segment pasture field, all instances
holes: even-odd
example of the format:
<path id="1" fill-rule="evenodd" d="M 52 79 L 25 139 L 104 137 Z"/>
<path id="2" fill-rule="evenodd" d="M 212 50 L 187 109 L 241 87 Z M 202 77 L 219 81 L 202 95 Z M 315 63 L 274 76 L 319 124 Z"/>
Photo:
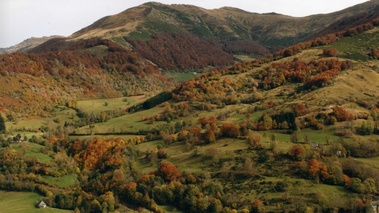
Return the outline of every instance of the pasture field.
<path id="1" fill-rule="evenodd" d="M 140 111 L 133 113 L 110 119 L 103 123 L 98 123 L 94 124 L 93 132 L 101 134 L 123 132 L 137 132 L 140 130 L 144 130 L 156 127 L 158 125 L 168 123 L 166 122 L 156 122 L 152 124 L 148 124 L 145 120 L 144 122 L 143 119 L 150 116 L 156 115 L 162 112 L 164 109 L 160 107 L 154 107 L 154 108 L 147 110 Z M 76 130 L 77 133 L 81 133 L 88 134 L 91 130 L 89 126 L 85 126 Z"/>
<path id="2" fill-rule="evenodd" d="M 24 155 L 28 157 L 36 157 L 42 163 L 48 163 L 52 161 L 53 159 L 49 156 L 41 152 L 44 148 L 44 146 L 38 144 L 26 142 L 21 142 L 17 143 L 11 144 L 11 148 L 18 152 L 24 152 Z"/>
<path id="3" fill-rule="evenodd" d="M 193 78 L 195 78 L 201 75 L 201 74 L 198 73 L 194 71 L 195 72 L 166 72 L 165 75 L 175 80 L 175 81 L 182 82 L 189 80 Z"/>
<path id="4" fill-rule="evenodd" d="M 14 132 L 14 130 L 23 130 L 21 129 L 30 130 L 36 132 L 42 126 L 47 124 L 48 119 L 40 118 L 41 117 L 37 117 L 35 118 L 27 118 L 20 120 L 19 120 L 16 122 L 6 122 L 6 127 L 8 132 Z"/>
<path id="5" fill-rule="evenodd" d="M 83 100 L 77 101 L 77 108 L 81 111 L 89 114 L 94 113 L 99 113 L 103 111 L 122 109 L 126 109 L 136 104 L 144 101 L 148 98 L 143 95 L 139 95 L 141 96 L 124 97 L 118 98 L 101 99 L 97 99 Z"/>
<path id="6" fill-rule="evenodd" d="M 56 185 L 60 187 L 64 187 L 73 185 L 77 180 L 77 175 L 75 174 L 68 174 L 70 175 L 65 175 L 61 177 L 43 176 L 43 179 L 48 182 L 48 183 L 52 185 Z"/>
<path id="7" fill-rule="evenodd" d="M 40 209 L 35 207 L 35 204 L 41 200 L 42 196 L 38 195 L 37 193 L 29 192 L 11 192 L 0 190 L 0 211 L 6 213 L 66 213 L 71 212 L 73 211 L 64 210 L 53 208 L 47 207 L 49 208 Z"/>
<path id="8" fill-rule="evenodd" d="M 14 133 L 15 131 L 32 132 L 31 134 L 42 131 L 40 129 L 52 128 L 56 128 L 57 126 L 61 126 L 66 122 L 73 122 L 79 120 L 77 113 L 74 109 L 69 108 L 65 106 L 53 106 L 50 117 L 44 117 L 36 116 L 16 119 L 16 121 L 11 121 L 6 122 L 7 132 Z"/>
<path id="9" fill-rule="evenodd" d="M 368 166 L 379 170 L 379 166 L 378 161 L 379 163 L 379 157 L 375 157 L 371 158 L 353 158 L 356 160 L 363 163 Z"/>
<path id="10" fill-rule="evenodd" d="M 95 137 L 99 137 L 107 139 L 110 138 L 121 138 L 125 140 L 133 139 L 138 136 L 140 136 L 141 135 L 125 134 L 106 134 L 102 135 L 100 134 L 98 135 L 89 135 L 79 136 L 73 135 L 69 137 L 72 139 L 76 139 L 78 138 L 82 140 L 82 141 L 87 140 L 89 140 Z"/>

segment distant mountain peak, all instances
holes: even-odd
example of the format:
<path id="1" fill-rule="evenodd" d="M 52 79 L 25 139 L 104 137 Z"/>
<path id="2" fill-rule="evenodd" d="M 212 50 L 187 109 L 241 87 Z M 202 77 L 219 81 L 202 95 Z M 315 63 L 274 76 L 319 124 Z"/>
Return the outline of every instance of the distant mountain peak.
<path id="1" fill-rule="evenodd" d="M 233 53 L 251 53 L 244 50 L 258 47 L 274 52 L 280 49 L 314 37 L 326 32 L 330 33 L 336 30 L 341 30 L 343 26 L 349 27 L 357 23 L 361 23 L 371 17 L 375 16 L 379 4 L 379 0 L 372 0 L 365 3 L 333 13 L 303 17 L 293 17 L 272 12 L 263 14 L 254 13 L 231 7 L 225 7 L 210 10 L 191 5 L 181 4 L 173 4 L 169 5 L 152 1 L 126 10 L 118 14 L 105 17 L 95 22 L 91 25 L 76 32 L 69 37 L 70 40 L 88 39 L 96 37 L 108 39 L 114 39 L 128 37 L 140 39 L 149 39 L 161 33 L 174 32 L 187 32 L 204 39 L 209 40 L 223 47 L 228 51 L 233 46 Z M 341 26 L 340 22 L 344 22 L 345 25 Z M 354 19 L 354 23 L 349 22 Z"/>
<path id="2" fill-rule="evenodd" d="M 54 35 L 52 36 L 34 37 L 33 37 L 26 39 L 20 43 L 7 48 L 0 48 L 0 54 L 18 52 L 25 52 L 47 41 L 54 38 L 63 38 L 63 36 Z"/>

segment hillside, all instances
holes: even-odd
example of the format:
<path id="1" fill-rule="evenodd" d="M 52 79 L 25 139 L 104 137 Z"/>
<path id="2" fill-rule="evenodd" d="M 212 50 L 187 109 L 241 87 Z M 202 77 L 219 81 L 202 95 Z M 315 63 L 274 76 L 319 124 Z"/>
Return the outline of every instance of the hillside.
<path id="1" fill-rule="evenodd" d="M 79 212 L 225 212 L 362 212 L 369 209 L 372 202 L 379 199 L 379 147 L 378 142 L 379 126 L 379 19 L 376 6 L 378 1 L 371 1 L 364 4 L 331 14 L 297 18 L 273 14 L 252 14 L 231 8 L 224 8 L 210 11 L 191 6 L 148 3 L 111 17 L 107 17 L 67 38 L 54 38 L 34 48 L 27 53 L 20 52 L 0 55 L 0 162 L 0 194 L 13 193 L 2 197 L 0 205 L 15 202 L 15 197 L 25 198 L 20 208 L 31 208 L 41 199 L 54 211 L 61 209 Z M 233 21 L 236 16 L 245 18 L 257 15 L 254 19 L 268 24 L 263 17 L 310 28 L 309 21 L 314 19 L 314 28 L 323 21 L 328 24 L 309 33 L 277 36 L 270 28 L 266 30 L 280 43 L 268 42 L 273 48 L 263 45 L 264 41 L 249 39 L 255 50 L 270 51 L 282 45 L 293 44 L 275 52 L 266 52 L 264 57 L 241 61 L 233 57 L 222 41 L 232 41 L 241 44 L 241 30 L 231 31 L 239 22 Z M 202 35 L 193 33 L 193 23 L 207 23 L 207 29 L 214 29 Z M 166 76 L 171 73 L 190 75 L 189 79 L 179 83 Z"/>
<path id="2" fill-rule="evenodd" d="M 17 52 L 25 52 L 51 39 L 55 38 L 64 37 L 62 36 L 43 36 L 45 37 L 35 38 L 33 37 L 25 40 L 22 42 L 16 45 L 6 48 L 0 48 L 0 54 L 10 53 Z"/>
<path id="3" fill-rule="evenodd" d="M 94 39 L 75 43 L 69 45 L 67 50 L 46 52 L 37 54 L 31 53 L 17 53 L 0 55 L 1 91 L 1 105 L 3 113 L 12 115 L 15 118 L 22 116 L 47 116 L 54 105 L 66 105 L 70 102 L 83 99 L 96 98 L 106 98 L 141 95 L 151 96 L 156 94 L 164 88 L 171 88 L 175 85 L 172 80 L 167 78 L 160 72 L 156 66 L 135 53 L 125 49 L 111 41 L 98 39 Z M 52 42 L 56 41 L 61 39 L 53 39 Z"/>
<path id="4" fill-rule="evenodd" d="M 126 36 L 141 39 L 148 39 L 157 34 L 164 32 L 189 32 L 201 38 L 211 40 L 220 44 L 224 47 L 225 51 L 232 53 L 245 53 L 263 55 L 269 50 L 276 51 L 282 48 L 313 37 L 328 28 L 328 33 L 344 30 L 352 27 L 351 23 L 348 19 L 354 20 L 355 26 L 360 22 L 367 22 L 367 17 L 374 16 L 378 16 L 378 9 L 379 1 L 373 0 L 360 5 L 355 6 L 338 12 L 328 14 L 316 15 L 300 18 L 291 17 L 278 14 L 256 14 L 233 8 L 226 7 L 213 10 L 207 10 L 189 5 L 165 5 L 157 3 L 147 3 L 137 7 L 129 9 L 119 14 L 101 19 L 93 24 L 73 34 L 70 39 L 79 39 L 88 38 L 96 36 L 110 38 Z"/>
<path id="5" fill-rule="evenodd" d="M 51 40 L 63 49 L 46 53 L 30 54 L 18 53 L 3 56 L 2 63 L 10 63 L 4 67 L 13 67 L 14 71 L 0 70 L 7 79 L 23 76 L 50 85 L 58 84 L 49 91 L 64 92 L 73 87 L 88 92 L 91 85 L 102 85 L 102 88 L 92 87 L 92 93 L 78 92 L 78 97 L 89 99 L 67 102 L 66 106 L 57 102 L 45 118 L 35 117 L 6 122 L 6 135 L 1 139 L 0 158 L 0 188 L 15 191 L 37 191 L 50 206 L 84 212 L 147 210 L 157 212 L 356 212 L 365 210 L 379 195 L 378 139 L 379 107 L 377 90 L 379 86 L 379 21 L 371 19 L 367 22 L 339 32 L 328 34 L 290 46 L 266 57 L 211 70 L 150 98 L 143 96 L 97 99 L 91 99 L 110 91 L 121 92 L 111 84 L 118 80 L 125 83 L 123 76 L 160 76 L 160 71 L 152 64 L 150 69 L 137 69 L 151 64 L 140 55 L 108 39 L 93 39 L 77 41 Z M 143 48 L 157 48 L 172 47 L 172 51 L 163 52 L 169 58 L 177 53 L 171 41 L 166 45 L 148 40 L 136 44 Z M 186 33 L 166 33 L 166 37 L 174 40 L 181 37 L 191 41 Z M 13 59 L 28 57 L 31 64 L 12 64 Z M 20 92 L 14 92 L 14 100 L 21 101 Z M 54 72 L 57 66 L 64 70 L 58 74 Z M 156 34 L 156 41 L 166 41 L 161 37 Z M 34 87 L 43 88 L 42 84 Z"/>
<path id="6" fill-rule="evenodd" d="M 164 70 L 197 71 L 210 67 L 220 67 L 231 64 L 235 61 L 248 60 L 272 54 L 285 47 L 332 33 L 340 32 L 371 21 L 378 17 L 379 4 L 378 0 L 373 0 L 362 4 L 333 13 L 316 15 L 299 18 L 276 14 L 256 14 L 233 8 L 226 7 L 213 10 L 209 10 L 189 5 L 168 5 L 152 2 L 141 5 L 112 16 L 105 17 L 86 27 L 66 38 L 51 40 L 30 50 L 29 53 L 40 53 L 49 51 L 66 50 L 72 43 L 95 38 L 100 38 L 112 41 L 126 49 L 135 52 Z"/>

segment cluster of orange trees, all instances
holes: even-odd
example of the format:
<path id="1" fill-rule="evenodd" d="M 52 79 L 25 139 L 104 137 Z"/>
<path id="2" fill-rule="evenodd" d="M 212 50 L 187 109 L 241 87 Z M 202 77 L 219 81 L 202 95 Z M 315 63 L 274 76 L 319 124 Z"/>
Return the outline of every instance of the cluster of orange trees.
<path id="1" fill-rule="evenodd" d="M 352 63 L 349 61 L 340 61 L 335 59 L 325 60 L 313 60 L 307 63 L 298 59 L 294 59 L 292 62 L 284 63 L 273 63 L 267 68 L 260 71 L 257 77 L 261 80 L 260 87 L 264 89 L 269 89 L 277 87 L 282 85 L 288 82 L 299 83 L 303 83 L 305 88 L 320 87 L 324 86 L 329 82 L 331 78 L 337 75 L 338 73 L 351 67 Z"/>

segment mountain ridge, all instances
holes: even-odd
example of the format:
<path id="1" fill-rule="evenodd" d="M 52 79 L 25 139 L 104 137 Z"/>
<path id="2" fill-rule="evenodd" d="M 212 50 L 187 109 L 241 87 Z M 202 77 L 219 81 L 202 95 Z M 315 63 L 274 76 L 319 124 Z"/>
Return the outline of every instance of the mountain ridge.
<path id="1" fill-rule="evenodd" d="M 221 43 L 225 41 L 250 39 L 265 47 L 274 51 L 293 44 L 313 37 L 325 28 L 344 18 L 361 13 L 371 14 L 375 14 L 378 10 L 379 1 L 373 0 L 332 13 L 302 17 L 294 17 L 278 14 L 260 14 L 248 12 L 237 8 L 225 7 L 209 10 L 191 5 L 182 5 L 178 4 L 168 5 L 152 2 L 146 3 L 136 7 L 128 9 L 116 15 L 102 18 L 91 25 L 76 32 L 69 37 L 71 39 L 81 39 L 90 37 L 95 35 L 108 38 L 120 36 L 129 36 L 133 33 L 152 34 L 163 32 L 188 31 L 200 37 L 216 40 Z M 162 29 L 156 25 L 161 25 Z"/>
<path id="2" fill-rule="evenodd" d="M 62 38 L 65 36 L 53 35 L 52 36 L 34 37 L 29 38 L 15 45 L 8 47 L 4 48 L 0 48 L 0 54 L 3 54 L 17 52 L 26 52 L 31 49 L 51 39 L 56 38 Z"/>
<path id="3" fill-rule="evenodd" d="M 328 44 L 343 36 L 342 34 L 327 36 L 304 43 L 292 46 L 272 55 L 275 49 L 279 49 L 286 43 L 290 44 L 301 40 L 287 37 L 291 32 L 300 35 L 301 24 L 309 24 L 311 18 L 307 17 L 300 19 L 292 17 L 274 14 L 257 15 L 252 18 L 250 13 L 242 10 L 225 8 L 211 11 L 188 5 L 179 5 L 169 6 L 162 4 L 149 3 L 126 10 L 118 15 L 106 17 L 83 29 L 70 37 L 62 38 L 54 38 L 28 51 L 30 53 L 3 55 L 0 68 L 1 75 L 6 76 L 6 80 L 13 82 L 21 92 L 17 94 L 7 91 L 4 95 L 13 101 L 3 101 L 20 103 L 20 96 L 24 99 L 21 103 L 28 103 L 38 93 L 23 92 L 23 85 L 26 80 L 22 80 L 22 75 L 31 75 L 37 78 L 44 77 L 65 82 L 60 84 L 52 83 L 50 90 L 61 90 L 70 89 L 77 92 L 72 96 L 65 94 L 65 101 L 72 99 L 117 97 L 125 95 L 136 95 L 145 94 L 149 96 L 174 88 L 174 84 L 168 77 L 164 75 L 166 71 L 173 71 L 177 72 L 188 71 L 199 73 L 230 66 L 241 59 L 234 58 L 236 54 L 243 54 L 253 57 L 267 56 L 270 60 L 275 60 L 295 54 L 306 48 Z M 349 8 L 359 15 L 344 19 L 349 27 L 376 18 L 377 14 L 369 11 L 364 14 Z M 140 23 L 135 31 L 119 29 L 120 24 L 134 25 Z M 267 43 L 276 47 L 264 46 L 266 41 L 256 41 L 250 37 L 252 32 L 257 38 L 272 39 Z M 93 35 L 104 29 L 103 33 L 110 33 L 109 36 L 99 37 Z M 253 22 L 262 24 L 254 29 L 246 27 Z M 107 77 L 108 83 L 101 81 L 101 74 Z M 155 85 L 151 83 L 155 74 L 158 80 Z M 270 20 L 277 20 L 271 30 Z M 358 30 L 359 32 L 369 29 L 371 25 Z M 147 17 L 145 22 L 141 22 L 140 17 Z M 332 28 L 329 33 L 343 28 Z M 124 17 L 132 21 L 126 23 Z M 274 34 L 269 34 L 275 30 L 279 31 Z M 281 28 L 285 26 L 286 30 L 277 30 Z M 304 34 L 302 38 L 312 36 Z M 235 67 L 244 66 L 236 63 Z M 196 15 L 192 10 L 199 11 Z M 372 7 L 374 12 L 378 7 Z M 114 28 L 119 31 L 113 33 Z M 92 28 L 100 31 L 91 31 Z M 332 18 L 326 17 L 324 21 Z M 55 103 L 52 101 L 45 104 Z M 306 19 L 307 22 L 300 22 Z"/>

